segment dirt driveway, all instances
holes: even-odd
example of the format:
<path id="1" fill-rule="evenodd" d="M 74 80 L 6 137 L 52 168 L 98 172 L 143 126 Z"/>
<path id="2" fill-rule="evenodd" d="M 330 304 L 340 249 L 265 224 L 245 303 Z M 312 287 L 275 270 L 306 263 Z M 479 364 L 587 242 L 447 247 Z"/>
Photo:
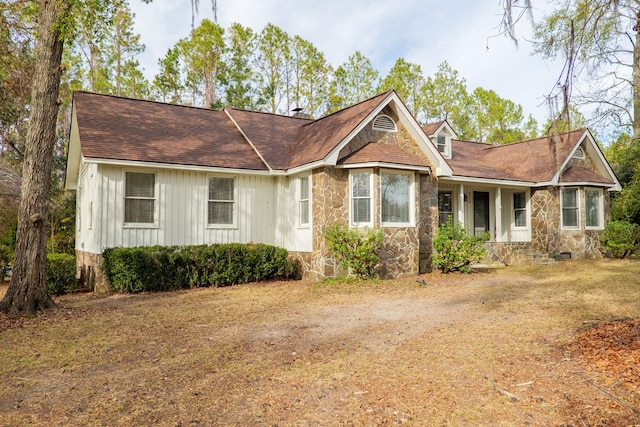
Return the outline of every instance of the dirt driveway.
<path id="1" fill-rule="evenodd" d="M 470 275 L 442 275 L 437 273 L 393 281 L 367 282 L 282 282 L 146 295 L 76 295 L 59 298 L 60 310 L 17 322 L 4 319 L 5 328 L 0 334 L 0 425 L 40 425 L 299 426 L 452 425 L 630 426 L 640 423 L 638 384 L 620 377 L 572 349 L 579 332 L 600 321 L 640 316 L 640 267 L 637 263 L 604 261 L 597 263 L 566 263 L 544 269 L 512 268 Z"/>

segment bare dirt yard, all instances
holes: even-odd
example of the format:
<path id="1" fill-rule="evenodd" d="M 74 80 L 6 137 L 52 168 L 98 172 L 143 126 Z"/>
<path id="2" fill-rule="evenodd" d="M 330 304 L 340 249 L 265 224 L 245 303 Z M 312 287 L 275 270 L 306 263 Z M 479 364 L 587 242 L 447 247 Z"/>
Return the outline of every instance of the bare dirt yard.
<path id="1" fill-rule="evenodd" d="M 392 281 L 273 282 L 155 294 L 123 295 L 78 294 L 56 298 L 59 308 L 28 320 L 0 317 L 0 425 L 93 426 L 361 426 L 396 425 L 443 426 L 640 426 L 640 322 L 640 262 L 603 260 L 595 262 L 565 262 L 543 267 L 510 267 L 467 275 L 434 273 Z"/>

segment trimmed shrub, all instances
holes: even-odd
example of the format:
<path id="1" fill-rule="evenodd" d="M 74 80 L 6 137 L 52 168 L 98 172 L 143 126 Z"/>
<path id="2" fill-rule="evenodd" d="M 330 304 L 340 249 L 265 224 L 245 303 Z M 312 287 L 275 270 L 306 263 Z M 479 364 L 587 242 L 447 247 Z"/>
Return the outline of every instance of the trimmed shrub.
<path id="1" fill-rule="evenodd" d="M 624 258 L 638 251 L 640 247 L 640 225 L 621 220 L 608 222 L 602 234 L 601 240 L 608 255 L 614 258 Z"/>
<path id="2" fill-rule="evenodd" d="M 212 244 L 214 245 L 161 247 L 111 248 L 103 251 L 103 268 L 114 290 L 125 292 L 161 291 L 193 287 L 216 286 L 224 286 L 250 282 L 286 278 L 293 274 L 293 264 L 288 258 L 288 251 L 284 249 L 262 244 Z"/>
<path id="3" fill-rule="evenodd" d="M 47 255 L 46 280 L 49 293 L 59 295 L 67 293 L 71 293 L 75 290 L 77 282 L 76 275 L 76 260 L 73 255 L 65 254 L 53 253 Z"/>
<path id="4" fill-rule="evenodd" d="M 328 249 L 344 268 L 350 270 L 360 278 L 371 278 L 376 277 L 376 268 L 379 258 L 378 253 L 383 244 L 383 231 L 380 229 L 365 230 L 364 233 L 355 229 L 349 229 L 346 225 L 338 224 L 333 224 L 325 230 L 324 236 L 327 242 Z"/>
<path id="5" fill-rule="evenodd" d="M 486 252 L 484 244 L 489 238 L 488 232 L 482 236 L 469 236 L 463 226 L 459 223 L 453 224 L 452 220 L 450 217 L 447 223 L 440 226 L 433 242 L 436 253 L 434 256 L 434 264 L 444 273 L 448 273 L 454 271 L 470 272 L 470 265 L 481 260 L 484 256 Z"/>

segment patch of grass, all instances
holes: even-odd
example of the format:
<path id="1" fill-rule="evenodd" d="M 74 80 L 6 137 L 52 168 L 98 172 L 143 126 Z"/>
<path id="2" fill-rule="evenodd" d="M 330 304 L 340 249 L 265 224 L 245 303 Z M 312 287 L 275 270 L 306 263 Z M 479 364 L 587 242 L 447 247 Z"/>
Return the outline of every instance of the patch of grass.
<path id="1" fill-rule="evenodd" d="M 459 275 L 434 273 L 420 276 L 424 284 L 411 277 L 395 280 L 303 282 L 277 282 L 127 296 L 69 295 L 56 299 L 61 309 L 24 321 L 0 332 L 0 425 L 188 425 L 193 419 L 204 425 L 371 425 L 394 424 L 421 425 L 550 425 L 607 422 L 611 425 L 625 425 L 625 408 L 613 408 L 600 392 L 581 378 L 590 373 L 562 352 L 563 345 L 589 322 L 620 317 L 640 317 L 640 262 L 603 260 L 595 262 L 566 262 L 547 267 L 510 267 L 483 274 Z"/>

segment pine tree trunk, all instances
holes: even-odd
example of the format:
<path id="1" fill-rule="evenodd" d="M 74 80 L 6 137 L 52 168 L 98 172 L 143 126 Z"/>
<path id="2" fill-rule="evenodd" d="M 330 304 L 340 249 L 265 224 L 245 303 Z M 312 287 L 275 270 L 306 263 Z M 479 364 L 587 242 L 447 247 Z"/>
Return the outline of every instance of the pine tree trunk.
<path id="1" fill-rule="evenodd" d="M 48 293 L 46 281 L 46 261 L 47 221 L 51 184 L 52 157 L 56 134 L 55 134 L 61 73 L 61 62 L 63 46 L 59 23 L 69 8 L 69 0 L 41 0 L 38 18 L 38 34 L 36 44 L 36 64 L 32 82 L 31 111 L 22 176 L 21 197 L 19 211 L 18 227 L 12 278 L 6 294 L 0 303 L 0 310 L 13 314 L 32 314 L 39 310 L 53 307 L 54 303 Z"/>

